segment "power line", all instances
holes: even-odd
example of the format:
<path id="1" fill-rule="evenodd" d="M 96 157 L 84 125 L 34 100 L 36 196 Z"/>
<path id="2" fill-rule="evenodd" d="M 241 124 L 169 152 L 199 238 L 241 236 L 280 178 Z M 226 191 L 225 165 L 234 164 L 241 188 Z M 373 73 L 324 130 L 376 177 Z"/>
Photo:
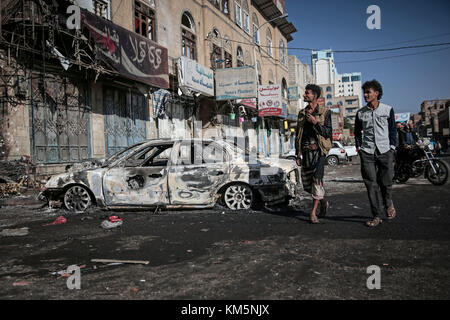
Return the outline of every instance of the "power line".
<path id="1" fill-rule="evenodd" d="M 442 43 L 424 44 L 418 45 L 389 48 L 378 49 L 366 50 L 333 50 L 334 53 L 366 53 L 379 52 L 394 51 L 408 49 L 431 47 L 450 45 L 450 42 L 444 42 Z M 241 41 L 216 37 L 219 39 L 226 41 L 237 43 L 254 46 L 258 46 L 262 48 L 283 49 L 292 50 L 315 51 L 322 51 L 322 49 L 307 48 L 285 47 L 266 46 L 253 43 L 246 41 Z M 205 40 L 210 40 L 209 38 Z"/>
<path id="2" fill-rule="evenodd" d="M 341 64 L 353 63 L 364 62 L 374 61 L 383 60 L 394 58 L 410 56 L 418 55 L 436 52 L 442 51 L 450 49 L 450 45 L 449 47 L 433 50 L 426 51 L 422 52 L 412 53 L 408 54 L 398 55 L 383 57 L 369 59 L 359 60 L 347 61 L 339 62 L 335 62 L 336 65 Z"/>
<path id="3" fill-rule="evenodd" d="M 404 41 L 400 42 L 396 42 L 390 43 L 374 46 L 357 49 L 358 50 L 363 50 L 377 48 L 385 46 L 396 45 L 414 42 L 426 39 L 441 37 L 445 36 L 450 35 L 450 33 L 442 33 L 444 34 L 439 34 L 435 35 L 427 36 L 411 40 Z"/>

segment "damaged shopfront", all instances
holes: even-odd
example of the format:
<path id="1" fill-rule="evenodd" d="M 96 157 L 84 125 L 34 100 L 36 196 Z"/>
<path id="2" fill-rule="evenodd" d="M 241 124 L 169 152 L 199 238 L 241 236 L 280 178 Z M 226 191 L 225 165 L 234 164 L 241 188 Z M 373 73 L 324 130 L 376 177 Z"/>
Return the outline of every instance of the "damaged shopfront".
<path id="1" fill-rule="evenodd" d="M 56 7 L 53 1 L 36 0 L 2 1 L 2 23 L 0 49 L 0 108 L 2 113 L 0 137 L 2 141 L 1 160 L 11 160 L 29 157 L 39 173 L 48 174 L 63 171 L 68 164 L 81 162 L 91 158 L 103 158 L 145 139 L 156 136 L 150 120 L 154 113 L 151 97 L 155 91 L 169 88 L 168 56 L 167 49 L 152 41 L 82 9 L 79 30 L 67 28 L 68 15 L 66 10 L 71 1 L 59 1 Z"/>

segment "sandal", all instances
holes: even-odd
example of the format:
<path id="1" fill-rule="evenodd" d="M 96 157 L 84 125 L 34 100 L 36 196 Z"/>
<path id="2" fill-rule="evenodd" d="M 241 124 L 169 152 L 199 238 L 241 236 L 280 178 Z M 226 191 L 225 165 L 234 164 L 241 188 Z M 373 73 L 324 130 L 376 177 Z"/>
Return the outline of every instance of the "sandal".
<path id="1" fill-rule="evenodd" d="M 387 208 L 387 219 L 390 220 L 394 219 L 396 216 L 396 211 L 394 205 L 392 205 Z"/>
<path id="2" fill-rule="evenodd" d="M 317 217 L 310 217 L 310 221 L 308 221 L 312 224 L 320 224 L 320 222 Z"/>
<path id="3" fill-rule="evenodd" d="M 327 213 L 327 211 L 330 206 L 329 201 L 326 201 L 326 205 L 324 205 L 321 203 L 320 211 L 318 215 L 318 217 L 325 217 Z"/>
<path id="4" fill-rule="evenodd" d="M 382 221 L 379 217 L 375 217 L 374 219 L 366 222 L 366 226 L 371 227 L 375 227 L 379 225 L 379 224 L 383 222 Z"/>

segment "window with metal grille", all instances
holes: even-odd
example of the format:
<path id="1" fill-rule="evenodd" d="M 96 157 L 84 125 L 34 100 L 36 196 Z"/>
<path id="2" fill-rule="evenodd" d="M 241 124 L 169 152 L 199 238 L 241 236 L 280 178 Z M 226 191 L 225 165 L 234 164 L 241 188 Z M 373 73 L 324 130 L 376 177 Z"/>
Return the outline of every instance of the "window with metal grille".
<path id="1" fill-rule="evenodd" d="M 139 1 L 135 1 L 135 32 L 151 40 L 156 41 L 156 34 L 155 25 L 156 27 L 155 18 L 155 13 L 150 8 L 150 7 L 144 4 Z"/>

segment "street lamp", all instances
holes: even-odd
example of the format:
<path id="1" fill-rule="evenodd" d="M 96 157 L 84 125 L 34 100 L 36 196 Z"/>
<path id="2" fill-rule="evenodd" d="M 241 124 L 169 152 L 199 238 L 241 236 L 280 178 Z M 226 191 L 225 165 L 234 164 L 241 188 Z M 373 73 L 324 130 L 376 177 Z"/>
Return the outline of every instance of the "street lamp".
<path id="1" fill-rule="evenodd" d="M 254 32 L 254 37 L 255 37 L 255 36 L 264 25 L 270 23 L 274 21 L 282 18 L 286 18 L 288 15 L 289 14 L 284 14 L 282 15 L 272 19 L 265 22 L 261 25 L 256 28 Z M 254 61 L 254 66 L 256 78 L 256 83 L 258 87 L 259 80 L 258 75 L 256 53 L 256 46 L 260 44 L 255 43 L 253 45 Z M 264 117 L 261 117 L 262 123 L 262 128 L 260 129 L 264 130 Z M 264 148 L 266 152 L 266 138 L 264 134 Z M 254 43 L 255 42 L 255 38 L 254 39 Z"/>

